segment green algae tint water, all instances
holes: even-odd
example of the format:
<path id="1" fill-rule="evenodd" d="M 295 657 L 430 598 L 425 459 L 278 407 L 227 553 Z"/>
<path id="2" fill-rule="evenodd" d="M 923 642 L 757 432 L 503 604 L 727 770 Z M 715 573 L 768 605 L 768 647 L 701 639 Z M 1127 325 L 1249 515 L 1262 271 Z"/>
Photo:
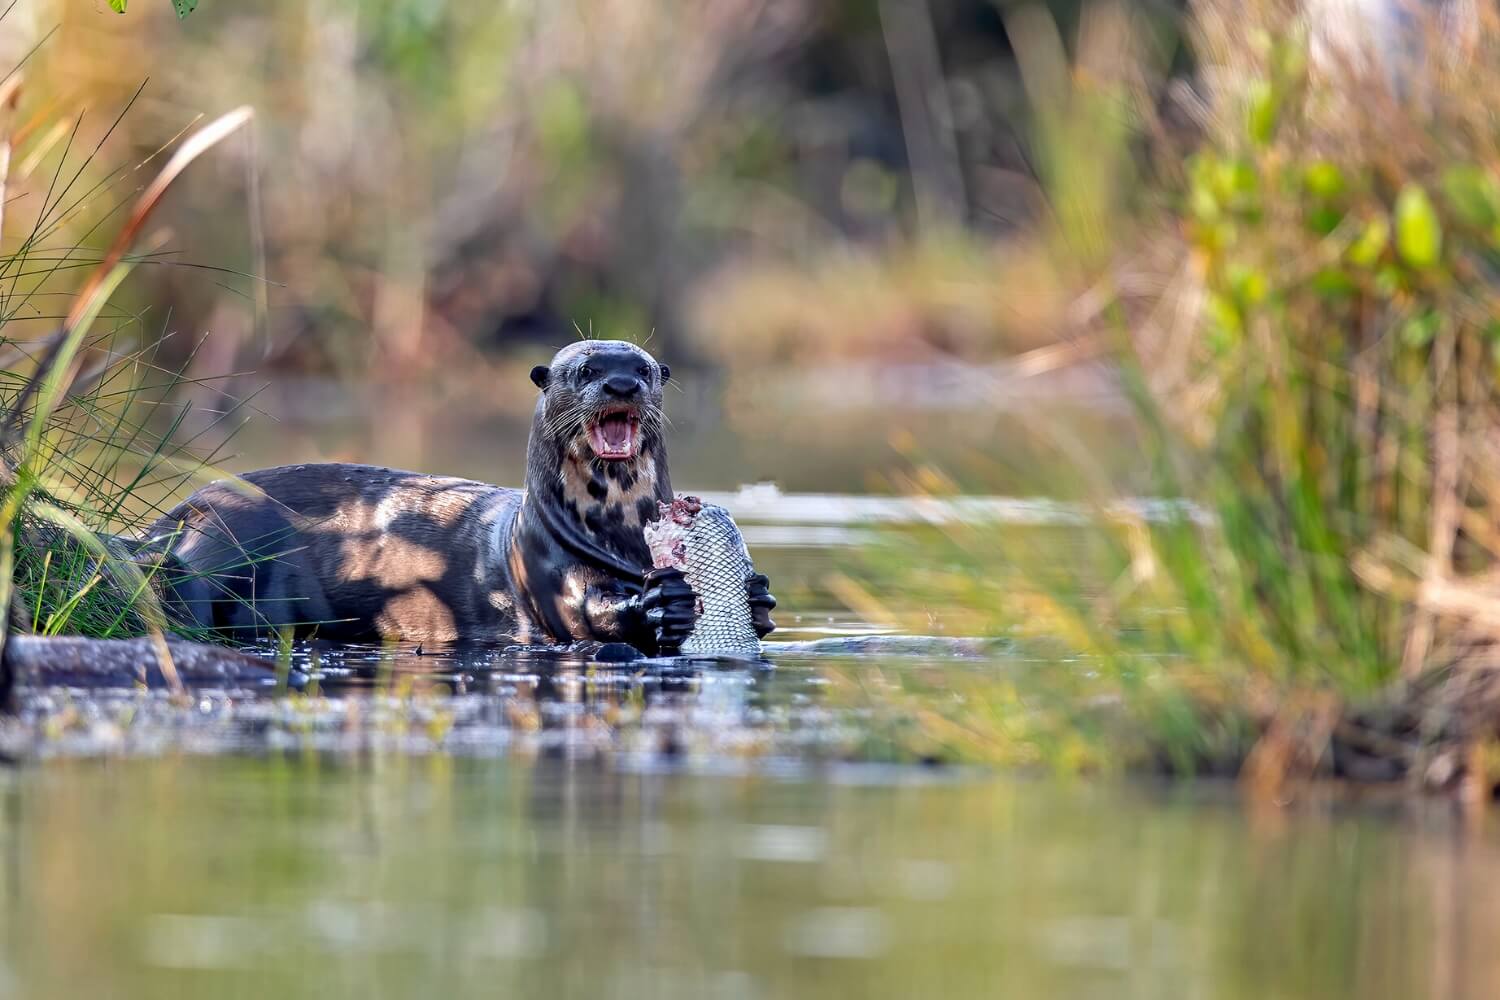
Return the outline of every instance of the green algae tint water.
<path id="1" fill-rule="evenodd" d="M 922 771 L 834 767 L 816 778 L 622 771 L 600 762 L 300 753 L 40 762 L 0 776 L 0 928 L 0 996 L 42 998 L 717 997 L 1442 998 L 1500 996 L 1500 843 L 1490 831 L 1461 830 L 1442 806 L 1398 813 L 1363 807 L 1305 807 L 1273 816 L 1248 816 L 1225 788 L 1182 793 L 1149 787 L 926 777 Z"/>

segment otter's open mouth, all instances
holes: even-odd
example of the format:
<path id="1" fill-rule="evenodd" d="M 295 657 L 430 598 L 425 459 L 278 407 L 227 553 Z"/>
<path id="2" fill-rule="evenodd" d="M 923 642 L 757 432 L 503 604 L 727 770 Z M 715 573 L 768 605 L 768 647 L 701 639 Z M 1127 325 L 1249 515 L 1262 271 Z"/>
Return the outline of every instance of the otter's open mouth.
<path id="1" fill-rule="evenodd" d="M 640 422 L 636 411 L 631 408 L 621 408 L 601 413 L 588 425 L 587 432 L 590 446 L 597 457 L 606 460 L 625 460 L 635 457 L 639 448 Z"/>

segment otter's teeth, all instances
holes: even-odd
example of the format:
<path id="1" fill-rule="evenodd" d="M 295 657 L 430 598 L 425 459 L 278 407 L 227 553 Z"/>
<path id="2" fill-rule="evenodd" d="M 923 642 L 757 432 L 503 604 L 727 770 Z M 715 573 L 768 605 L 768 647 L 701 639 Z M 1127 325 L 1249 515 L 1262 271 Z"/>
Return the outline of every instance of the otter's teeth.
<path id="1" fill-rule="evenodd" d="M 589 442 L 598 457 L 608 459 L 625 459 L 634 456 L 636 444 L 637 422 L 630 413 L 620 412 L 605 415 L 590 425 L 588 432 Z"/>

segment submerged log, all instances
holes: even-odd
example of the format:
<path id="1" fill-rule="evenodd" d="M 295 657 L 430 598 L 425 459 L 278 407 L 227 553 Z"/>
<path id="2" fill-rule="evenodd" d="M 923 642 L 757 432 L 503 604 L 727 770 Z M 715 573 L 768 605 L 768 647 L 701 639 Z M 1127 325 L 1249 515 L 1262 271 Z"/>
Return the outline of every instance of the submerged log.
<path id="1" fill-rule="evenodd" d="M 94 639 L 70 636 L 10 635 L 3 650 L 4 691 L 0 691 L 0 700 L 9 705 L 18 685 L 68 685 L 86 687 L 125 686 L 143 683 L 149 687 L 168 686 L 158 659 L 156 643 L 150 638 L 116 639 Z M 277 665 L 272 661 L 220 646 L 172 638 L 166 640 L 176 673 L 184 685 L 272 687 L 277 683 Z M 288 686 L 299 687 L 303 679 L 293 670 Z"/>

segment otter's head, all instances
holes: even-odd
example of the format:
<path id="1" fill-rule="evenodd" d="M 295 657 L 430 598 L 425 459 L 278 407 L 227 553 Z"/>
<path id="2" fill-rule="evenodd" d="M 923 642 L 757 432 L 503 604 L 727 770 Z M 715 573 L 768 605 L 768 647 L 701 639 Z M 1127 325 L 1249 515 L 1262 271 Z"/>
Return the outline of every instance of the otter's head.
<path id="1" fill-rule="evenodd" d="M 530 378 L 545 394 L 539 414 L 548 437 L 581 458 L 587 456 L 606 462 L 623 462 L 633 460 L 660 438 L 663 421 L 662 390 L 671 370 L 641 349 L 624 341 L 584 341 L 567 346 L 555 355 L 550 365 L 533 367 Z"/>

